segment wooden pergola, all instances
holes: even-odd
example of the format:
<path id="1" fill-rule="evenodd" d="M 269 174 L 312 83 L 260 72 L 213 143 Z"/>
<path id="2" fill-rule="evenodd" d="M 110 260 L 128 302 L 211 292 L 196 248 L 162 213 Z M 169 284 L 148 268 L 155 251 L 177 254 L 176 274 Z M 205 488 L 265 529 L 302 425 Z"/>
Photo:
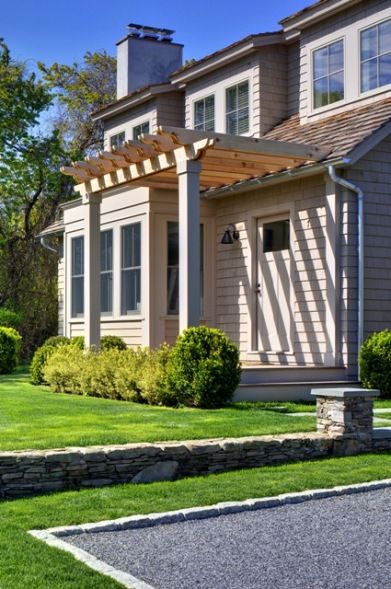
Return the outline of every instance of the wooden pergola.
<path id="1" fill-rule="evenodd" d="M 100 206 L 102 193 L 116 187 L 129 185 L 178 190 L 179 204 L 179 316 L 180 331 L 189 326 L 200 324 L 200 273 L 195 270 L 200 267 L 200 192 L 212 188 L 217 188 L 272 173 L 294 168 L 306 163 L 319 161 L 328 154 L 322 148 L 301 144 L 204 132 L 172 127 L 159 127 L 157 134 L 143 134 L 135 141 L 127 141 L 122 145 L 60 169 L 65 174 L 73 176 L 77 184 L 75 188 L 83 198 L 85 225 L 85 276 L 84 317 L 86 346 L 99 346 L 100 338 Z"/>

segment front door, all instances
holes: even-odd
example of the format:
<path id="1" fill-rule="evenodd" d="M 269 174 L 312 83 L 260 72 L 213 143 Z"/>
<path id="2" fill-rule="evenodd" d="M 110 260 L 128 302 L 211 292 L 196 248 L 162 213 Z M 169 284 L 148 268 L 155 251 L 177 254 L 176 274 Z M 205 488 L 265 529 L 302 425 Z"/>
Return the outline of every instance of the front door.
<path id="1" fill-rule="evenodd" d="M 257 283 L 256 287 L 257 299 L 258 351 L 279 353 L 291 351 L 291 331 L 292 327 L 291 296 L 291 253 L 290 218 L 286 215 L 272 218 L 259 219 L 257 230 Z"/>

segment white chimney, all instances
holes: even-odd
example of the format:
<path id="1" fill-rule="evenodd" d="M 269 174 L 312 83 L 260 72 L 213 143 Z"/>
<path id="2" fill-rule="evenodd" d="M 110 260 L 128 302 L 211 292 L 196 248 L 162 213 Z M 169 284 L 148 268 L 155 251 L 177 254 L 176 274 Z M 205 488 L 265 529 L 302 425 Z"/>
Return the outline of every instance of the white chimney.
<path id="1" fill-rule="evenodd" d="M 142 87 L 169 81 L 169 75 L 182 66 L 182 57 L 183 45 L 172 42 L 172 36 L 175 31 L 141 25 L 132 24 L 128 26 L 128 35 L 117 43 L 117 100 Z"/>

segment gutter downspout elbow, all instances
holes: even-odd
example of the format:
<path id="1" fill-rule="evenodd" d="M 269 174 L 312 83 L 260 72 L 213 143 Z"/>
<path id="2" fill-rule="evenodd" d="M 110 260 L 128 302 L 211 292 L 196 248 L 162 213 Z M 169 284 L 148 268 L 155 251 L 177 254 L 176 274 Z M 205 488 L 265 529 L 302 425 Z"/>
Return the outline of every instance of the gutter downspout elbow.
<path id="1" fill-rule="evenodd" d="M 57 255 L 59 254 L 59 250 L 50 245 L 49 244 L 46 239 L 48 237 L 44 235 L 40 237 L 40 242 L 43 247 L 48 250 L 55 253 Z"/>
<path id="2" fill-rule="evenodd" d="M 360 381 L 360 372 L 359 357 L 361 345 L 363 344 L 364 338 L 364 192 L 360 187 L 345 179 L 337 175 L 334 165 L 328 165 L 328 173 L 331 179 L 337 184 L 353 192 L 357 195 L 358 209 L 357 215 L 358 233 L 358 243 L 357 247 L 358 265 L 358 323 L 358 354 L 357 358 L 358 374 L 358 378 Z"/>

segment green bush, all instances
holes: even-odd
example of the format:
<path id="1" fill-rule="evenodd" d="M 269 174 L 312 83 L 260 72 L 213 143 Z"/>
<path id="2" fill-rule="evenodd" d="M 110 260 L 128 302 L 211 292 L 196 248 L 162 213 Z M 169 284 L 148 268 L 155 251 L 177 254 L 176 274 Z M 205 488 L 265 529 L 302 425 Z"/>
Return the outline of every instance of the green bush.
<path id="1" fill-rule="evenodd" d="M 163 344 L 160 348 L 153 350 L 146 349 L 143 361 L 139 368 L 138 372 L 139 376 L 138 383 L 141 398 L 150 405 L 158 405 L 173 406 L 178 404 L 176 399 L 173 395 L 167 381 L 168 368 L 172 349 L 167 344 Z"/>
<path id="2" fill-rule="evenodd" d="M 362 384 L 367 388 L 381 389 L 381 396 L 391 398 L 391 330 L 385 330 L 380 332 L 376 332 L 369 336 L 362 346 L 360 352 L 360 372 Z"/>
<path id="3" fill-rule="evenodd" d="M 5 374 L 10 373 L 15 369 L 19 362 L 22 339 L 19 333 L 14 328 L 1 326 L 0 329 L 0 374 Z"/>
<path id="4" fill-rule="evenodd" d="M 45 383 L 43 374 L 44 368 L 49 358 L 59 346 L 69 345 L 70 339 L 64 336 L 50 336 L 41 347 L 36 350 L 32 359 L 30 366 L 31 382 L 36 385 L 43 384 Z"/>
<path id="5" fill-rule="evenodd" d="M 84 336 L 75 336 L 75 337 L 71 339 L 71 345 L 72 345 L 82 350 L 84 350 Z"/>
<path id="6" fill-rule="evenodd" d="M 172 396 L 179 403 L 198 407 L 211 408 L 220 406 L 230 401 L 239 383 L 241 373 L 238 348 L 229 339 L 225 334 L 217 329 L 201 326 L 187 329 L 178 338 L 169 360 L 167 384 Z"/>
<path id="7" fill-rule="evenodd" d="M 84 394 L 81 385 L 81 378 L 86 366 L 87 354 L 76 346 L 70 344 L 55 348 L 48 358 L 46 363 L 43 368 L 43 378 L 45 382 L 49 384 L 55 393 L 63 393 Z"/>
<path id="8" fill-rule="evenodd" d="M 113 335 L 106 335 L 101 338 L 100 343 L 100 349 L 103 350 L 115 349 L 122 350 L 126 350 L 127 346 L 124 340 L 120 337 Z"/>
<path id="9" fill-rule="evenodd" d="M 18 330 L 20 327 L 22 322 L 22 318 L 20 314 L 5 307 L 0 307 L 0 326 L 9 327 Z"/>

